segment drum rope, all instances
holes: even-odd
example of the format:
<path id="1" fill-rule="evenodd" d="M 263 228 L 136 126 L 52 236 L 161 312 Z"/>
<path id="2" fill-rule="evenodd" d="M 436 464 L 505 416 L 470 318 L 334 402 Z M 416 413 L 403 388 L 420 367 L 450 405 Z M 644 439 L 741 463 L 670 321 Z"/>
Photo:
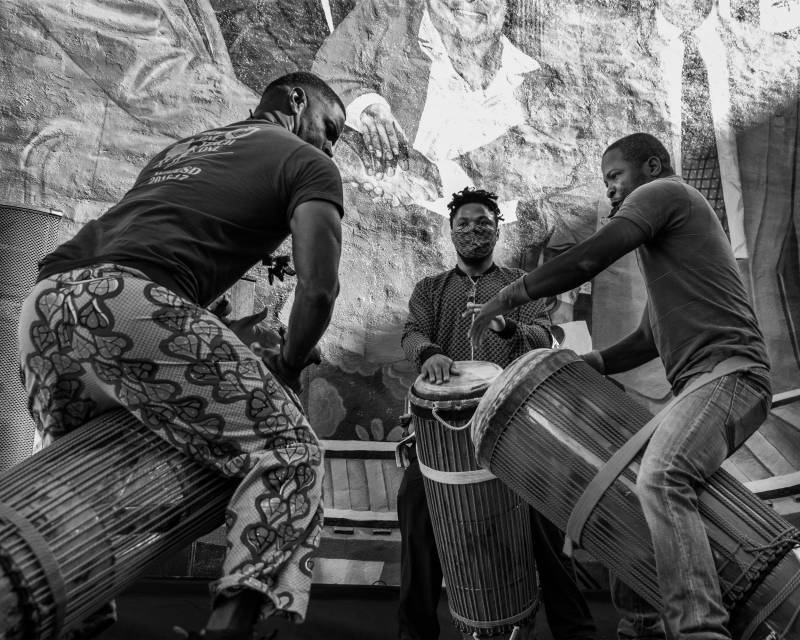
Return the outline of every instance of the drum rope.
<path id="1" fill-rule="evenodd" d="M 760 625 L 762 625 L 769 617 L 800 585 L 800 570 L 794 574 L 794 576 L 787 583 L 759 612 L 753 619 L 742 633 L 741 640 L 750 640 Z M 800 608 L 798 608 L 791 617 L 787 625 L 775 640 L 793 640 L 787 635 L 795 621 L 800 613 Z"/>
<path id="2" fill-rule="evenodd" d="M 475 417 L 474 414 L 462 425 L 458 426 L 451 425 L 438 415 L 437 408 L 434 404 L 430 409 L 433 416 L 442 426 L 452 431 L 462 431 L 470 429 Z"/>
<path id="3" fill-rule="evenodd" d="M 741 568 L 741 573 L 736 580 L 731 583 L 722 595 L 726 608 L 731 610 L 750 596 L 754 590 L 781 559 L 792 549 L 800 545 L 800 532 L 793 527 L 788 527 L 777 534 L 771 541 L 761 545 L 751 545 L 740 542 L 726 564 L 719 568 L 720 574 L 724 566 L 732 562 L 737 550 L 741 549 L 748 553 L 756 554 L 749 565 Z"/>
<path id="4" fill-rule="evenodd" d="M 538 611 L 539 603 L 539 598 L 535 598 L 533 602 L 523 611 L 506 618 L 488 621 L 474 620 L 462 616 L 451 609 L 449 612 L 452 617 L 463 624 L 475 627 L 490 629 L 507 625 L 514 625 L 527 619 Z"/>

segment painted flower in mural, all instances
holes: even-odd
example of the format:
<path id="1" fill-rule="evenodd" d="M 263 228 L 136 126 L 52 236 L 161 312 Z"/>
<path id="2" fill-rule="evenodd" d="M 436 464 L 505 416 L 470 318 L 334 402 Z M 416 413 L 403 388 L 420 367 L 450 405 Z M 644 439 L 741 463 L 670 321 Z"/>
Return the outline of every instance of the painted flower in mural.
<path id="1" fill-rule="evenodd" d="M 319 437 L 324 438 L 333 436 L 337 428 L 345 417 L 346 412 L 342 398 L 335 387 L 324 378 L 316 378 L 309 384 L 308 407 L 308 419 L 314 431 Z"/>
<path id="2" fill-rule="evenodd" d="M 387 434 L 382 420 L 378 418 L 373 418 L 370 423 L 369 430 L 361 425 L 355 425 L 355 433 L 359 440 L 374 441 L 399 441 L 402 436 L 402 428 L 398 426 L 393 428 Z"/>

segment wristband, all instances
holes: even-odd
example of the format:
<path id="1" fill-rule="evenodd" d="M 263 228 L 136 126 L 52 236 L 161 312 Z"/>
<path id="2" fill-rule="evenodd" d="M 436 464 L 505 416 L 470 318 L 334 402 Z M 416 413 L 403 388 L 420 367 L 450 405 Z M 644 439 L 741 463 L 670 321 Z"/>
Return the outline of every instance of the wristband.
<path id="1" fill-rule="evenodd" d="M 531 301 L 524 284 L 524 275 L 510 284 L 506 286 L 497 294 L 497 298 L 502 304 L 504 310 L 510 310 L 522 305 Z"/>

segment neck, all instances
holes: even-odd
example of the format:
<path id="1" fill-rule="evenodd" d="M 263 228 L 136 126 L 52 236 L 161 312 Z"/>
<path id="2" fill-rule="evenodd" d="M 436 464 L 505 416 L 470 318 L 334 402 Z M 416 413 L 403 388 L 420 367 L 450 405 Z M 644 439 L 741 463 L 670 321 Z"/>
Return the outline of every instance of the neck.
<path id="1" fill-rule="evenodd" d="M 484 88 L 490 84 L 501 64 L 501 52 L 502 44 L 499 38 L 486 39 L 467 45 L 455 35 L 443 35 L 443 41 L 448 52 L 457 52 L 456 55 L 448 54 L 454 68 L 473 89 Z"/>
<path id="2" fill-rule="evenodd" d="M 250 116 L 250 119 L 264 120 L 283 127 L 290 131 L 293 131 L 293 122 L 287 115 L 279 112 L 269 111 L 257 111 Z"/>
<path id="3" fill-rule="evenodd" d="M 491 254 L 480 260 L 480 262 L 470 263 L 465 262 L 463 258 L 459 255 L 457 257 L 457 262 L 458 266 L 463 272 L 472 277 L 479 276 L 486 272 L 493 265 L 493 255 Z"/>

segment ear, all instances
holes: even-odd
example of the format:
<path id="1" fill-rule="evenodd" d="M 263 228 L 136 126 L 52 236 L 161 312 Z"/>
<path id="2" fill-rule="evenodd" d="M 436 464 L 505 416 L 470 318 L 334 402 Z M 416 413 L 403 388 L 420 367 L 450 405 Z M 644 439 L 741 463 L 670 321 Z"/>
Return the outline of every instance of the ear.
<path id="1" fill-rule="evenodd" d="M 650 156 L 646 162 L 645 170 L 648 176 L 654 178 L 658 177 L 662 172 L 663 168 L 661 160 L 656 156 Z"/>
<path id="2" fill-rule="evenodd" d="M 292 114 L 299 115 L 307 106 L 308 102 L 308 98 L 306 93 L 302 87 L 294 87 L 289 94 L 290 106 Z"/>

